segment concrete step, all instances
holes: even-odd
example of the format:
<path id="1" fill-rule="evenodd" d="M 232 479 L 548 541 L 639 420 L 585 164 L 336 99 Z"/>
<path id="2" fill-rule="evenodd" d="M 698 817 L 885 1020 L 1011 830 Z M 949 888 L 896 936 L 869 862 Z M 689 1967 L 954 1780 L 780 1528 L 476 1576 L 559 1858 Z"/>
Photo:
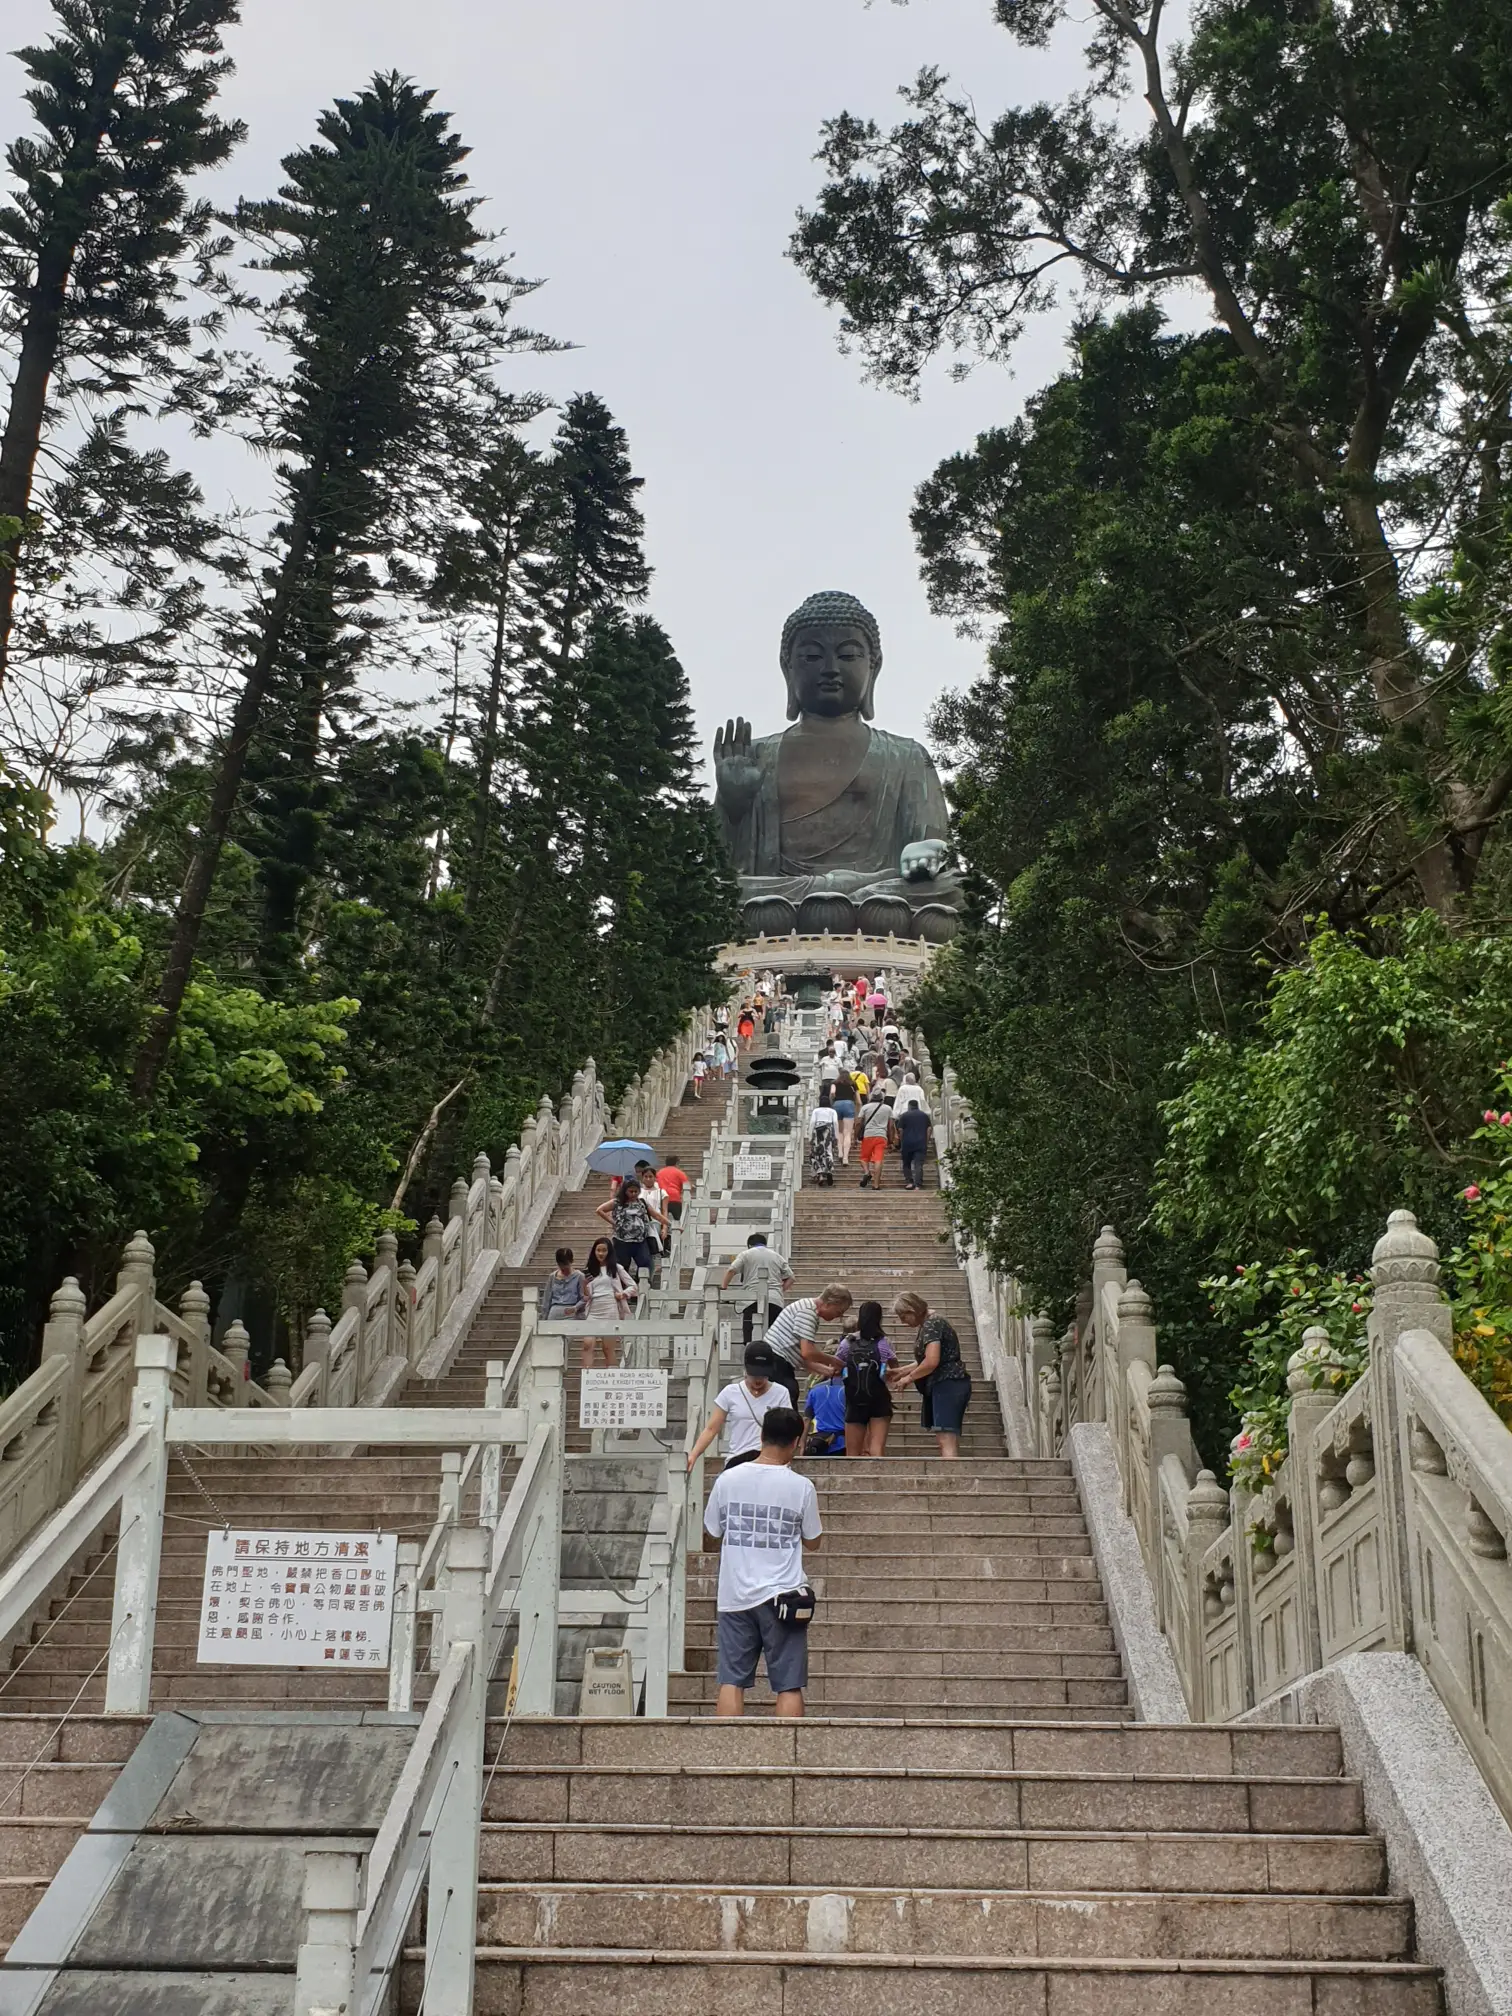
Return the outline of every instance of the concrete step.
<path id="1" fill-rule="evenodd" d="M 881 1887 L 822 1890 L 760 1885 L 742 1893 L 627 1881 L 616 1885 L 491 1883 L 479 1891 L 479 1943 L 519 1949 L 599 1948 L 782 1953 L 831 1952 L 879 1955 L 1087 1958 L 1402 1960 L 1411 1954 L 1411 1903 L 1398 1897 L 1052 1892 Z"/>
<path id="2" fill-rule="evenodd" d="M 1096 1829 L 1178 1833 L 1351 1834 L 1365 1826 L 1360 1785 L 1344 1778 L 1170 1775 L 1135 1778 L 1092 1772 L 1040 1773 L 985 1769 L 947 1774 L 887 1764 L 831 1770 L 815 1766 L 695 1767 L 505 1766 L 492 1772 L 484 1814 L 491 1819 L 549 1822 L 817 1828 L 850 1825 L 864 1815 L 868 1828 Z"/>
<path id="3" fill-rule="evenodd" d="M 1406 1963 L 1251 1961 L 1182 1962 L 930 1957 L 919 1960 L 866 1955 L 840 1956 L 563 1949 L 551 1955 L 486 1946 L 478 1950 L 477 2016 L 628 2016 L 874 2016 L 1053 2016 L 1112 2008 L 1122 2016 L 1202 2016 L 1216 2006 L 1228 2016 L 1300 2016 L 1304 2010 L 1327 2016 L 1368 2008 L 1374 2016 L 1440 2016 L 1440 1990 L 1434 1970 Z M 423 1990 L 424 1958 L 418 1951 L 406 1958 L 400 2009 L 417 2011 Z"/>
<path id="4" fill-rule="evenodd" d="M 1374 1895 L 1384 1887 L 1385 1863 L 1381 1843 L 1372 1836 L 1203 1832 L 1197 1837 L 1153 1832 L 1110 1832 L 1099 1828 L 1045 1831 L 944 1826 L 896 1830 L 870 1828 L 854 1823 L 824 1827 L 682 1824 L 484 1822 L 480 1838 L 481 1874 L 489 1881 L 623 1883 L 632 1870 L 636 1881 L 687 1884 L 776 1884 L 833 1889 L 837 1880 L 870 1888 L 895 1882 L 900 1862 L 947 1869 L 960 1887 L 1044 1891 L 1188 1892 L 1201 1887 L 1235 1894 Z"/>

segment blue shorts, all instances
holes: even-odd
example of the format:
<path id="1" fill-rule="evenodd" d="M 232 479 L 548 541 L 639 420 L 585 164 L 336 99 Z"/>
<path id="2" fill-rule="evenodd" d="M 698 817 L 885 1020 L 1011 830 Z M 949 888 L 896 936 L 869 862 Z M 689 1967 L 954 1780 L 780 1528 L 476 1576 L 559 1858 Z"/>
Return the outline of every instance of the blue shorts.
<path id="1" fill-rule="evenodd" d="M 717 1612 L 718 1660 L 718 1685 L 747 1689 L 754 1683 L 759 1659 L 764 1655 L 768 1683 L 774 1695 L 804 1689 L 808 1672 L 808 1628 L 779 1622 L 774 1602 L 769 1600 L 751 1610 Z"/>
<path id="2" fill-rule="evenodd" d="M 961 1433 L 964 1414 L 971 1395 L 971 1382 L 969 1378 L 931 1382 L 931 1390 L 922 1396 L 922 1426 L 927 1431 L 957 1435 Z"/>
<path id="3" fill-rule="evenodd" d="M 854 1119 L 856 1114 L 856 1107 L 855 1102 L 849 1099 L 836 1099 L 833 1103 L 833 1109 L 839 1119 Z"/>

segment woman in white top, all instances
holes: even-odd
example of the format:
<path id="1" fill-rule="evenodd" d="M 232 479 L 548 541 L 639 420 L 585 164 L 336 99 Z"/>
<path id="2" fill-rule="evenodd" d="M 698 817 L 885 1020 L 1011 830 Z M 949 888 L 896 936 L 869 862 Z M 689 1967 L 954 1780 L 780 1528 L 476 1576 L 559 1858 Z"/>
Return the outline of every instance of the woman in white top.
<path id="1" fill-rule="evenodd" d="M 615 1260 L 612 1240 L 600 1237 L 594 1243 L 584 1269 L 586 1304 L 584 1316 L 585 1327 L 590 1330 L 595 1320 L 610 1323 L 625 1320 L 633 1308 L 638 1292 L 635 1281 Z M 583 1370 L 590 1368 L 595 1347 L 599 1350 L 606 1368 L 619 1364 L 620 1342 L 617 1337 L 585 1334 L 580 1347 L 580 1365 Z"/>
<path id="2" fill-rule="evenodd" d="M 761 1423 L 769 1408 L 791 1404 L 786 1387 L 774 1383 L 771 1375 L 776 1366 L 772 1355 L 762 1344 L 752 1344 L 745 1352 L 745 1379 L 727 1384 L 717 1395 L 709 1419 L 687 1457 L 688 1470 L 729 1424 L 725 1453 L 725 1469 L 754 1460 L 761 1448 Z"/>

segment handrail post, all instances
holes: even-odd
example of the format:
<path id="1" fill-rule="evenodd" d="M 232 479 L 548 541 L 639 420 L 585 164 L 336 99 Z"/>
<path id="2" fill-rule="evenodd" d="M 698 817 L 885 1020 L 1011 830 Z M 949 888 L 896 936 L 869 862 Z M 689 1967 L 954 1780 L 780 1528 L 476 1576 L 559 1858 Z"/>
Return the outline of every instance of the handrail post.
<path id="1" fill-rule="evenodd" d="M 461 1710 L 452 1762 L 433 1827 L 427 1893 L 426 2006 L 432 2016 L 470 2016 L 473 2006 L 479 1849 L 488 1682 L 485 1588 L 491 1554 L 491 1536 L 480 1527 L 454 1527 L 447 1537 L 448 1581 L 442 1627 L 448 1657 L 462 1645 L 471 1645 L 473 1656 L 465 1706 Z"/>
<path id="2" fill-rule="evenodd" d="M 501 1501 L 502 1445 L 496 1441 L 484 1445 L 482 1457 L 480 1496 L 480 1523 L 491 1533 L 497 1525 Z M 503 1409 L 505 1404 L 504 1381 L 506 1366 L 504 1360 L 491 1360 L 486 1363 L 485 1407 Z"/>
<path id="3" fill-rule="evenodd" d="M 554 1713 L 561 1571 L 562 1503 L 565 1464 L 564 1391 L 565 1348 L 561 1339 L 535 1335 L 521 1375 L 520 1403 L 526 1414 L 527 1440 L 544 1422 L 552 1431 L 548 1468 L 536 1529 L 527 1539 L 517 1598 L 519 1660 L 516 1712 L 523 1716 L 548 1716 Z"/>
<path id="4" fill-rule="evenodd" d="M 363 1854 L 359 1849 L 306 1849 L 303 1865 L 302 1905 L 304 1913 L 304 1936 L 297 1952 L 293 2016 L 332 2016 L 358 2008 L 356 1989 L 357 1927 L 364 1894 Z"/>
<path id="5" fill-rule="evenodd" d="M 684 1455 L 675 1451 L 668 1457 L 666 1491 L 669 1527 L 676 1526 L 671 1542 L 668 1569 L 669 1584 L 668 1623 L 668 1671 L 682 1673 L 685 1669 L 686 1629 L 686 1576 L 688 1543 L 690 1530 L 689 1479 Z M 674 1519 L 675 1508 L 681 1508 L 681 1519 Z M 689 1390 L 694 1390 L 690 1379 Z"/>
<path id="6" fill-rule="evenodd" d="M 412 1708 L 415 1662 L 420 1546 L 417 1541 L 401 1541 L 398 1546 L 396 1572 L 393 1596 L 390 1648 L 388 1706 L 390 1712 L 407 1712 Z"/>
<path id="7" fill-rule="evenodd" d="M 668 1712 L 672 1619 L 670 1505 L 664 1497 L 653 1509 L 647 1548 L 647 1566 L 650 1583 L 646 1620 L 646 1654 L 644 1704 L 645 1717 L 665 1717 Z"/>
<path id="8" fill-rule="evenodd" d="M 461 1478 L 464 1458 L 458 1450 L 443 1451 L 441 1458 L 441 1476 L 438 1493 L 438 1522 L 455 1528 L 460 1522 L 462 1489 Z M 429 1647 L 428 1661 L 431 1671 L 439 1671 L 443 1661 L 443 1633 L 439 1614 L 433 1621 Z M 444 1590 L 450 1577 L 444 1554 L 436 1576 L 436 1588 Z"/>
<path id="9" fill-rule="evenodd" d="M 142 1427 L 151 1431 L 147 1449 L 122 1496 L 105 1701 L 106 1714 L 144 1714 L 149 1710 L 167 1475 L 166 1419 L 171 1403 L 171 1378 L 177 1355 L 175 1342 L 164 1334 L 138 1335 L 135 1350 L 137 1378 L 132 1398 L 128 1433 Z"/>

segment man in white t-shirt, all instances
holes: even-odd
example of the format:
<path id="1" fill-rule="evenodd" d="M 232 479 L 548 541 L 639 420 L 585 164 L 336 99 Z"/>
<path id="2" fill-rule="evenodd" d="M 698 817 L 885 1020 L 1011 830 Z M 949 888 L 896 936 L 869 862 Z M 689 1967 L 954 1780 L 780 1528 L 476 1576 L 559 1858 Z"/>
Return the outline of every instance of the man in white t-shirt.
<path id="1" fill-rule="evenodd" d="M 760 1452 L 753 1462 L 722 1472 L 710 1492 L 705 1519 L 705 1551 L 720 1551 L 717 1598 L 718 1678 L 717 1716 L 739 1717 L 762 1658 L 780 1717 L 802 1717 L 808 1664 L 807 1627 L 781 1621 L 775 1599 L 804 1586 L 804 1554 L 819 1547 L 822 1531 L 814 1484 L 790 1468 L 802 1435 L 802 1417 L 785 1405 L 769 1410 L 762 1424 Z"/>
<path id="2" fill-rule="evenodd" d="M 774 1407 L 789 1407 L 790 1398 L 785 1386 L 774 1381 L 778 1360 L 759 1342 L 748 1347 L 744 1355 L 744 1379 L 730 1382 L 718 1392 L 709 1419 L 686 1458 L 688 1471 L 728 1425 L 728 1434 L 725 1444 L 725 1469 L 755 1461 L 761 1445 L 761 1426 L 766 1414 Z"/>

